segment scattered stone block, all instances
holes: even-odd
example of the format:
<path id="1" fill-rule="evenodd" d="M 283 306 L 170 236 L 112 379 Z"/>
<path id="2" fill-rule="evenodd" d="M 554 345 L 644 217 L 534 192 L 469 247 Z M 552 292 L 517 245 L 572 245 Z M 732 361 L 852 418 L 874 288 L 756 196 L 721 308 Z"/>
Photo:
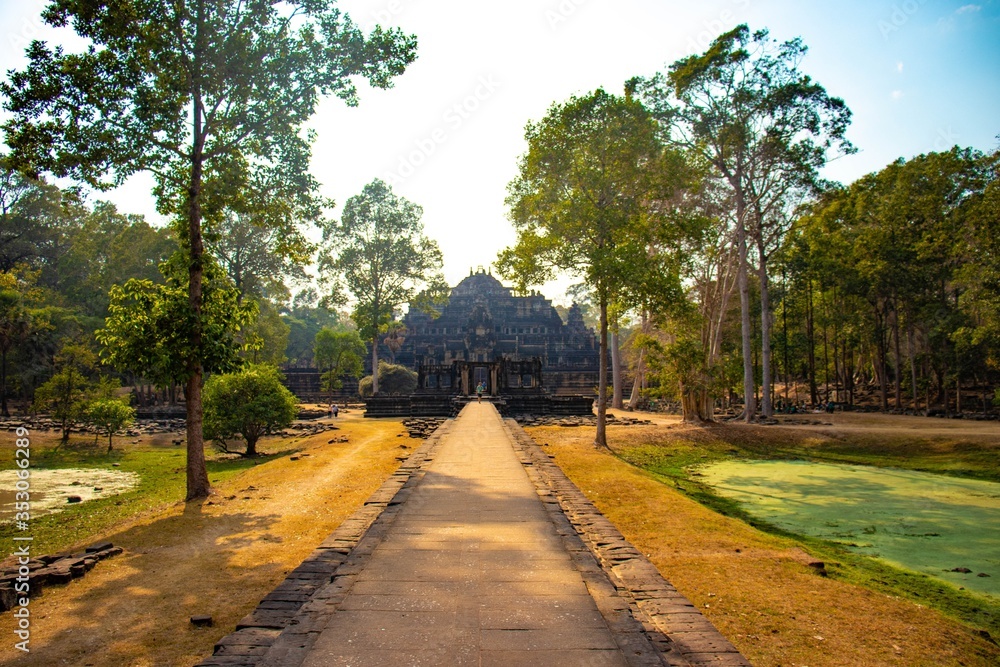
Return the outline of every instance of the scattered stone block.
<path id="1" fill-rule="evenodd" d="M 210 615 L 194 615 L 189 618 L 191 624 L 196 627 L 211 627 L 213 624 L 213 617 Z"/>

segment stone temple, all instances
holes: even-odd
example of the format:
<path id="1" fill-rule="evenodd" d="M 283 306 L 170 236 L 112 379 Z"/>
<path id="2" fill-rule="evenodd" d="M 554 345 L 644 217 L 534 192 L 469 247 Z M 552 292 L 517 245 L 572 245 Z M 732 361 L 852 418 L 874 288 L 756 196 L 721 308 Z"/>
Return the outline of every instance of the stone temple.
<path id="1" fill-rule="evenodd" d="M 467 362 L 479 370 L 480 364 L 499 361 L 522 362 L 540 361 L 540 383 L 547 392 L 554 395 L 593 395 L 598 381 L 599 346 L 594 331 L 586 327 L 579 307 L 575 305 L 569 310 L 568 321 L 564 323 L 549 299 L 535 292 L 525 296 L 515 296 L 511 290 L 486 271 L 478 269 L 452 289 L 448 303 L 436 319 L 420 311 L 411 310 L 403 319 L 406 330 L 405 338 L 395 356 L 396 362 L 416 370 L 422 367 L 448 367 L 457 362 Z M 492 380 L 484 369 L 470 379 L 474 387 L 481 382 L 491 385 Z M 515 378 L 512 382 L 519 387 L 525 384 Z"/>

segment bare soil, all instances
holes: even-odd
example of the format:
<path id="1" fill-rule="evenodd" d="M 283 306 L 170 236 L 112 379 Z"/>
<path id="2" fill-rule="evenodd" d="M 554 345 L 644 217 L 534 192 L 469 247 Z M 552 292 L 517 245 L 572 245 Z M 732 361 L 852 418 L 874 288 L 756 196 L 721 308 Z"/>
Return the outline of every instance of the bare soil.
<path id="1" fill-rule="evenodd" d="M 607 517 L 721 630 L 757 667 L 863 667 L 887 665 L 940 667 L 949 665 L 986 666 L 1000 664 L 1000 649 L 994 642 L 975 634 L 970 628 L 920 604 L 837 579 L 820 576 L 809 563 L 815 560 L 797 541 L 760 531 L 738 519 L 720 515 L 646 472 L 593 447 L 593 429 L 540 427 L 528 431 Z M 795 416 L 829 422 L 834 426 L 781 426 L 761 427 L 730 424 L 704 428 L 680 424 L 679 418 L 637 413 L 623 413 L 656 421 L 654 426 L 609 426 L 609 441 L 615 450 L 668 440 L 681 434 L 692 451 L 680 458 L 698 459 L 697 442 L 737 443 L 769 450 L 787 443 L 836 444 L 848 431 L 859 432 L 875 441 L 915 432 L 938 435 L 945 450 L 974 440 L 990 450 L 1000 444 L 996 424 L 848 414 Z"/>
<path id="2" fill-rule="evenodd" d="M 68 585 L 46 588 L 42 597 L 32 600 L 31 653 L 26 655 L 13 650 L 13 639 L 0 643 L 0 662 L 6 665 L 49 667 L 71 665 L 102 667 L 159 667 L 192 665 L 211 654 L 214 642 L 235 629 L 236 622 L 246 614 L 348 516 L 397 468 L 397 458 L 414 441 L 396 436 L 404 431 L 399 421 L 365 420 L 353 413 L 338 420 L 339 435 L 348 435 L 349 443 L 326 444 L 332 434 L 317 435 L 297 443 L 299 460 L 285 456 L 248 470 L 216 486 L 216 494 L 205 503 L 177 504 L 144 515 L 103 535 L 90 536 L 87 543 L 103 538 L 125 548 L 125 554 L 102 562 L 85 577 Z M 194 628 L 188 619 L 195 614 L 213 615 L 214 627 Z M 13 619 L 9 613 L 0 616 L 0 635 L 12 639 Z M 264 441 L 263 451 L 288 449 L 287 440 Z"/>

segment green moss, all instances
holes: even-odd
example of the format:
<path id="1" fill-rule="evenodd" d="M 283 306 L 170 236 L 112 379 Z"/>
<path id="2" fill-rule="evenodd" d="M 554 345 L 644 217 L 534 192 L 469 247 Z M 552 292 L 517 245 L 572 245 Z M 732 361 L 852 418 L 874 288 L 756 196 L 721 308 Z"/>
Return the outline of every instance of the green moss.
<path id="1" fill-rule="evenodd" d="M 737 518 L 760 530 L 790 539 L 817 559 L 825 562 L 830 576 L 888 595 L 902 597 L 935 609 L 967 625 L 974 632 L 987 631 L 994 637 L 1000 637 L 1000 600 L 992 596 L 973 593 L 936 578 L 860 554 L 832 541 L 806 535 L 752 514 L 736 499 L 722 496 L 710 486 L 699 468 L 715 463 L 742 460 L 799 460 L 855 464 L 933 472 L 958 477 L 1000 481 L 1000 470 L 995 451 L 974 443 L 947 443 L 919 439 L 855 437 L 792 439 L 784 432 L 775 430 L 773 439 L 731 428 L 709 428 L 670 434 L 657 441 L 617 448 L 620 458 L 650 472 L 661 482 L 678 489 L 696 501 L 724 515 Z M 828 516 L 822 523 L 837 522 Z M 825 526 L 834 531 L 838 526 Z"/>

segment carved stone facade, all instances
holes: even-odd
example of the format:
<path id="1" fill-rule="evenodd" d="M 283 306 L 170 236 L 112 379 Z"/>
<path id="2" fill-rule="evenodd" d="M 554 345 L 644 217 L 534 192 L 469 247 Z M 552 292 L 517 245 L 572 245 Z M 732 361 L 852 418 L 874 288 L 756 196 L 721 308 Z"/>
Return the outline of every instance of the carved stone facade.
<path id="1" fill-rule="evenodd" d="M 406 329 L 405 338 L 395 355 L 396 362 L 416 370 L 422 367 L 451 367 L 455 361 L 471 363 L 473 373 L 482 373 L 469 379 L 473 387 L 481 381 L 492 384 L 486 364 L 500 360 L 511 362 L 541 362 L 541 385 L 551 394 L 574 394 L 593 395 L 597 384 L 599 353 L 595 332 L 585 326 L 580 309 L 574 305 L 570 310 L 568 322 L 564 323 L 550 301 L 540 294 L 533 292 L 526 296 L 517 296 L 490 274 L 481 269 L 471 274 L 452 290 L 449 301 L 437 319 L 418 311 L 411 311 L 402 319 Z M 380 349 L 380 357 L 389 359 L 389 349 Z"/>

